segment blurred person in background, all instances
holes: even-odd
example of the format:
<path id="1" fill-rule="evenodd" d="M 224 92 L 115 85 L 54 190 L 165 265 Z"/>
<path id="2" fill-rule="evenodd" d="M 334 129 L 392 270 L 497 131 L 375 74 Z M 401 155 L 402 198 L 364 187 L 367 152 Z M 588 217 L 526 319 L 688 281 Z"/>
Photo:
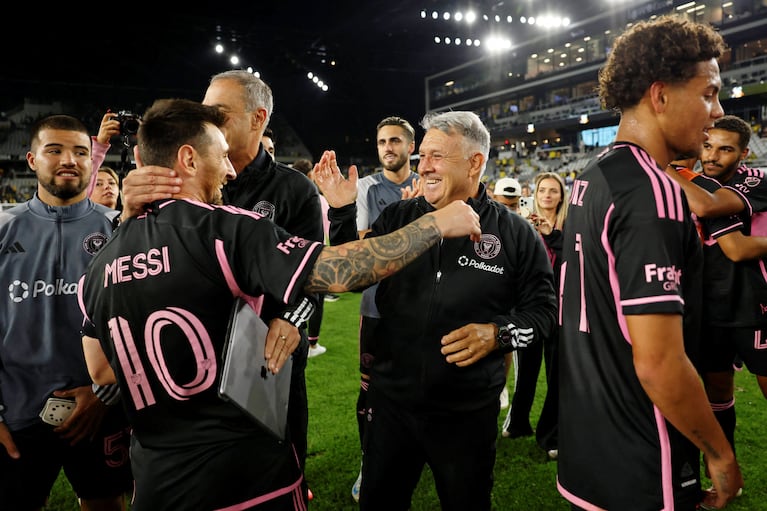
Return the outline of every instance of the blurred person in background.
<path id="1" fill-rule="evenodd" d="M 555 289 L 560 290 L 560 277 L 562 262 L 562 249 L 563 237 L 569 205 L 569 196 L 564 179 L 557 173 L 545 172 L 536 176 L 535 181 L 533 225 L 542 236 L 554 272 Z M 540 417 L 536 426 L 536 439 L 539 446 L 546 452 L 549 459 L 556 459 L 558 455 L 559 360 L 559 329 L 554 329 L 549 337 L 543 338 L 543 353 L 547 386 L 546 395 Z"/>
<path id="2" fill-rule="evenodd" d="M 275 157 L 276 147 L 273 130 L 268 127 L 264 131 L 264 133 L 261 139 L 263 145 L 266 152 L 274 159 Z"/>
<path id="3" fill-rule="evenodd" d="M 98 171 L 95 186 L 91 196 L 92 201 L 103 205 L 112 209 L 118 209 L 118 205 L 120 201 L 119 177 L 115 171 L 110 167 L 106 166 L 101 166 Z"/>

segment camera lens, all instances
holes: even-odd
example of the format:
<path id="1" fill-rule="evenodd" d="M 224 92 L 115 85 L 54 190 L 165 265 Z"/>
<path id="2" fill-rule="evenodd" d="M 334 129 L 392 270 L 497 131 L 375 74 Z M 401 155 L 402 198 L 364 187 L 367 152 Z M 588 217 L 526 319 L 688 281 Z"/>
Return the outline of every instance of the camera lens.
<path id="1" fill-rule="evenodd" d="M 137 118 L 131 117 L 132 118 L 127 118 L 122 121 L 121 126 L 122 133 L 131 135 L 136 134 L 139 128 L 139 122 Z"/>

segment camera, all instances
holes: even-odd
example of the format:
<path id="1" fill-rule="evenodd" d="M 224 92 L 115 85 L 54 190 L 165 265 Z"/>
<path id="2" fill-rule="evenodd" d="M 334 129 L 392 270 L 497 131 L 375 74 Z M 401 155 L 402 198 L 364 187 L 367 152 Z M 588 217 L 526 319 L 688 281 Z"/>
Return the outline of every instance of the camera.
<path id="1" fill-rule="evenodd" d="M 122 110 L 117 113 L 115 119 L 120 123 L 121 135 L 135 135 L 139 129 L 141 117 L 138 115 L 126 110 Z"/>

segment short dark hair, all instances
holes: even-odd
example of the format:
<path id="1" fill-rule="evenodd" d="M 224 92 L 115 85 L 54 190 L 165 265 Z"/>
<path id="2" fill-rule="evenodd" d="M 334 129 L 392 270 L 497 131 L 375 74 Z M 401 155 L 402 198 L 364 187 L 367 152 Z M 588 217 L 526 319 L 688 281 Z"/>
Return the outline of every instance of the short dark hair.
<path id="1" fill-rule="evenodd" d="M 219 128 L 223 127 L 227 119 L 226 114 L 216 107 L 185 99 L 158 99 L 146 111 L 142 118 L 137 135 L 139 153 L 144 165 L 157 165 L 173 168 L 178 148 L 185 144 L 193 144 L 200 153 L 205 154 L 211 142 L 206 132 L 205 124 L 210 123 Z"/>
<path id="2" fill-rule="evenodd" d="M 266 127 L 264 131 L 263 136 L 269 137 L 276 145 L 276 140 L 275 140 L 273 131 L 270 127 Z"/>
<path id="3" fill-rule="evenodd" d="M 665 15 L 652 20 L 638 22 L 617 38 L 604 66 L 599 72 L 599 93 L 603 106 L 607 109 L 623 110 L 637 105 L 652 83 L 659 81 L 671 83 L 679 83 L 687 81 L 694 77 L 698 63 L 721 57 L 725 49 L 725 45 L 721 35 L 708 25 L 691 21 L 676 15 Z"/>
<path id="4" fill-rule="evenodd" d="M 383 126 L 396 126 L 401 127 L 406 134 L 406 139 L 407 137 L 409 142 L 414 141 L 415 137 L 415 131 L 411 124 L 405 119 L 397 116 L 390 116 L 385 118 L 379 122 L 376 128 L 376 134 Z"/>
<path id="5" fill-rule="evenodd" d="M 308 175 L 312 171 L 313 167 L 312 163 L 309 159 L 301 158 L 303 159 L 298 159 L 293 162 L 292 167 L 293 168 L 301 172 L 305 175 Z"/>
<path id="6" fill-rule="evenodd" d="M 752 131 L 750 125 L 742 119 L 733 115 L 726 115 L 714 121 L 714 129 L 719 129 L 730 132 L 737 133 L 739 136 L 739 145 L 741 150 L 745 149 L 749 146 Z"/>
<path id="7" fill-rule="evenodd" d="M 39 137 L 39 133 L 46 129 L 62 130 L 79 132 L 85 134 L 90 142 L 90 134 L 88 129 L 80 119 L 69 115 L 55 114 L 39 119 L 32 125 L 30 133 L 30 146 L 32 151 L 35 152 Z"/>

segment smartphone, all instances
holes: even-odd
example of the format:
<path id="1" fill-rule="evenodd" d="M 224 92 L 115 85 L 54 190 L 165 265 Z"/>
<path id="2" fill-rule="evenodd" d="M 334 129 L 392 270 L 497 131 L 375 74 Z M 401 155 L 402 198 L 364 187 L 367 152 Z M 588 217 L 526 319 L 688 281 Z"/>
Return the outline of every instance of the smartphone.
<path id="1" fill-rule="evenodd" d="M 530 212 L 534 211 L 534 197 L 530 196 L 532 197 L 520 197 L 519 202 L 519 207 L 522 208 L 527 208 Z"/>
<path id="2" fill-rule="evenodd" d="M 51 397 L 47 401 L 44 408 L 39 415 L 40 417 L 45 423 L 56 426 L 65 421 L 72 413 L 76 405 L 74 400 Z"/>

